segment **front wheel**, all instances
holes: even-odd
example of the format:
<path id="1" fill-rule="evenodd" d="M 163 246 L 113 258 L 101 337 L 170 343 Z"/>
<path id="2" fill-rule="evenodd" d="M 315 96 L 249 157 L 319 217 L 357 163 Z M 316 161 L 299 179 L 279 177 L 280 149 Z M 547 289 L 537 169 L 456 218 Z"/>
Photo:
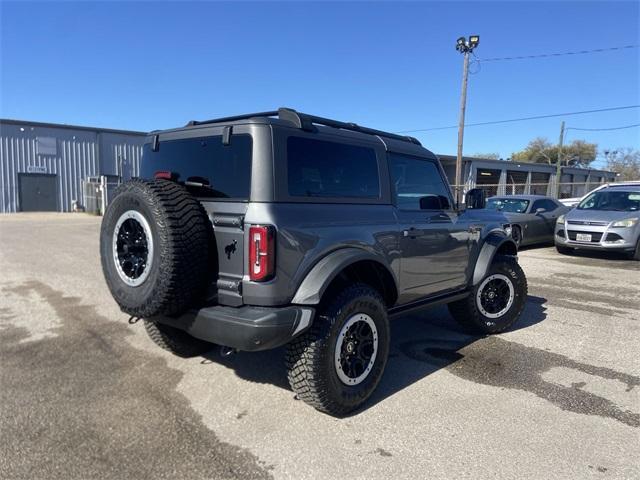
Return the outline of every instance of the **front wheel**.
<path id="1" fill-rule="evenodd" d="M 570 255 L 572 252 L 573 254 L 573 249 L 569 247 L 567 247 L 556 245 L 556 249 L 558 253 L 565 255 Z"/>
<path id="2" fill-rule="evenodd" d="M 366 401 L 378 385 L 386 365 L 389 349 L 389 325 L 385 305 L 378 292 L 364 284 L 355 284 L 346 288 L 322 307 L 310 330 L 289 344 L 286 356 L 289 383 L 297 397 L 319 410 L 334 416 L 342 416 L 356 409 Z"/>
<path id="3" fill-rule="evenodd" d="M 464 299 L 449 304 L 449 310 L 453 317 L 464 327 L 473 333 L 486 334 L 493 334 L 502 332 L 508 329 L 518 320 L 526 304 L 527 292 L 527 281 L 524 273 L 514 257 L 506 256 L 500 256 L 494 260 L 487 274 L 472 290 L 470 295 Z"/>
<path id="4" fill-rule="evenodd" d="M 640 237 L 637 242 L 635 250 L 629 253 L 628 256 L 629 259 L 637 261 L 640 261 Z"/>

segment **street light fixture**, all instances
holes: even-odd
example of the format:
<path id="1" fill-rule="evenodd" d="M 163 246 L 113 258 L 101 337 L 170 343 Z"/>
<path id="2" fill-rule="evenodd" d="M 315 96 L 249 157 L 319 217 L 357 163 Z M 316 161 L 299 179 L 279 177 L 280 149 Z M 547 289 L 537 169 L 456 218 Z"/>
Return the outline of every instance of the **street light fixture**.
<path id="1" fill-rule="evenodd" d="M 455 194 L 455 199 L 458 204 L 461 202 L 462 178 L 462 158 L 463 146 L 464 126 L 466 103 L 466 97 L 469 61 L 469 55 L 479 44 L 480 39 L 479 35 L 471 35 L 468 40 L 464 37 L 459 37 L 456 42 L 456 50 L 463 54 L 464 58 L 463 67 L 463 71 L 462 90 L 460 104 L 460 110 L 458 134 L 458 145 L 456 163 Z"/>

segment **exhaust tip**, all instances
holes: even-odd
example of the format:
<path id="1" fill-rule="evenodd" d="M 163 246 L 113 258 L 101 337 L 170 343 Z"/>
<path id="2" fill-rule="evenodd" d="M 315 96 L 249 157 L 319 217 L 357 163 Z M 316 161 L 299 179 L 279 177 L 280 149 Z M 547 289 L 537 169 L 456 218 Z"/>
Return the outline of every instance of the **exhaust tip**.
<path id="1" fill-rule="evenodd" d="M 220 346 L 220 353 L 221 357 L 226 358 L 224 357 L 229 357 L 237 353 L 237 350 L 233 348 L 224 346 Z"/>

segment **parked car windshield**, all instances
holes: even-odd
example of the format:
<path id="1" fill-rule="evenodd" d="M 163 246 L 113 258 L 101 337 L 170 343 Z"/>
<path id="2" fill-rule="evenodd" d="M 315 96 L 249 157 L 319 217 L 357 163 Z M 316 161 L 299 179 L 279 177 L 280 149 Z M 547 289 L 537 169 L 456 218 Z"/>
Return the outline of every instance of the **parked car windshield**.
<path id="1" fill-rule="evenodd" d="M 640 192 L 635 192 L 612 190 L 601 190 L 591 194 L 581 201 L 577 208 L 581 210 L 596 210 L 619 211 L 636 211 L 640 210 Z"/>
<path id="2" fill-rule="evenodd" d="M 524 213 L 527 209 L 529 205 L 529 200 L 524 199 L 512 198 L 492 198 L 487 201 L 486 208 L 493 209 L 505 212 L 514 213 Z"/>

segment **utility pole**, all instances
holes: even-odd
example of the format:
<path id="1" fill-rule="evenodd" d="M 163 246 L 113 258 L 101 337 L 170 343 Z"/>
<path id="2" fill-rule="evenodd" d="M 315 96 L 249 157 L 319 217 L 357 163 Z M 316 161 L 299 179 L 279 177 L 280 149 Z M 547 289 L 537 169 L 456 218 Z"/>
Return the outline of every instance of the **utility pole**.
<path id="1" fill-rule="evenodd" d="M 565 122 L 562 120 L 561 125 L 560 134 L 558 148 L 558 154 L 556 170 L 556 199 L 560 198 L 561 179 L 561 175 L 562 169 L 561 171 L 562 154 L 563 142 L 565 126 Z"/>
<path id="2" fill-rule="evenodd" d="M 456 46 L 456 50 L 463 54 L 463 68 L 462 89 L 460 101 L 460 107 L 458 133 L 457 155 L 456 162 L 455 187 L 455 200 L 458 205 L 462 200 L 462 169 L 463 147 L 464 128 L 467 90 L 469 58 L 470 54 L 479 44 L 479 36 L 473 35 L 467 40 L 464 36 L 457 39 Z"/>

